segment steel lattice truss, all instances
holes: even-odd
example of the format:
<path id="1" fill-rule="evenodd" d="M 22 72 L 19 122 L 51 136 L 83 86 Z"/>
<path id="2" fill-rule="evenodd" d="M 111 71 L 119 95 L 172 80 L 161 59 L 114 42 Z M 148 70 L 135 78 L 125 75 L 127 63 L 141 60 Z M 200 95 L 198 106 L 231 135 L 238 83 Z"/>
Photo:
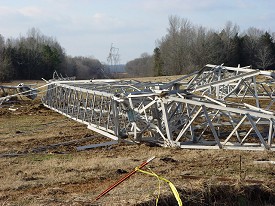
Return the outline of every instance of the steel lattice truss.
<path id="1" fill-rule="evenodd" d="M 248 149 L 255 150 L 260 149 L 275 150 L 274 139 L 275 125 L 273 89 L 272 85 L 275 75 L 274 73 L 251 69 L 246 67 L 238 68 L 211 65 L 207 65 L 202 70 L 167 83 L 160 83 L 114 80 L 70 81 L 53 81 L 48 87 L 47 92 L 43 98 L 44 105 L 76 121 L 86 124 L 88 128 L 115 140 L 127 139 L 139 142 L 148 141 L 167 146 L 178 146 L 182 148 L 194 148 L 203 149 L 214 148 L 237 149 Z"/>

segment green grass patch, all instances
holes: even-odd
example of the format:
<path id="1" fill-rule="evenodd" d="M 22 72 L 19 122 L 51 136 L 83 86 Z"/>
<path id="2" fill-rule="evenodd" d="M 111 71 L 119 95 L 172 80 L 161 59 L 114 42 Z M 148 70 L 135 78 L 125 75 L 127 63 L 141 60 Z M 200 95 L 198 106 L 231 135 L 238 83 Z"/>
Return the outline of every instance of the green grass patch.
<path id="1" fill-rule="evenodd" d="M 31 161 L 32 161 L 36 162 L 49 160 L 54 159 L 58 159 L 67 161 L 71 161 L 73 159 L 72 154 L 32 154 L 30 155 Z"/>

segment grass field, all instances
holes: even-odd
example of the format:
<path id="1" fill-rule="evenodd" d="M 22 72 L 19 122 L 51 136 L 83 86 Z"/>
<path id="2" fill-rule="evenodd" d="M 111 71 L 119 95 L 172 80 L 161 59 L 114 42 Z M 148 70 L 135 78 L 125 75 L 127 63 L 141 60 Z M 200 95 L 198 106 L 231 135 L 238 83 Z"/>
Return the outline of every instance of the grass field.
<path id="1" fill-rule="evenodd" d="M 0 206 L 15 205 L 155 205 L 155 201 L 158 194 L 158 179 L 139 172 L 97 201 L 95 201 L 95 197 L 117 180 L 153 155 L 157 157 L 147 166 L 155 173 L 169 180 L 175 185 L 179 192 L 184 205 L 275 205 L 275 165 L 267 161 L 275 161 L 275 153 L 266 151 L 201 150 L 190 150 L 158 147 L 146 144 L 128 144 L 124 143 L 78 152 L 75 147 L 79 146 L 110 141 L 106 138 L 87 129 L 86 127 L 44 107 L 39 98 L 33 101 L 24 99 L 16 103 L 2 105 L 0 112 Z M 159 205 L 176 205 L 176 201 L 167 183 L 161 183 Z"/>

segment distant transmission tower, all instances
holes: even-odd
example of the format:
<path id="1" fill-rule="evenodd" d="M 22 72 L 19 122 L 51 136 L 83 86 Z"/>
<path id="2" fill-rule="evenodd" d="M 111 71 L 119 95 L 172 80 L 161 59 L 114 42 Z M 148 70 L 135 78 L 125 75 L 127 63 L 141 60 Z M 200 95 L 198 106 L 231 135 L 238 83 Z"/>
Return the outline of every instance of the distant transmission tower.
<path id="1" fill-rule="evenodd" d="M 117 67 L 118 66 L 120 61 L 119 48 L 114 47 L 113 44 L 112 42 L 109 54 L 107 58 L 108 66 L 109 64 L 110 69 L 116 71 Z"/>

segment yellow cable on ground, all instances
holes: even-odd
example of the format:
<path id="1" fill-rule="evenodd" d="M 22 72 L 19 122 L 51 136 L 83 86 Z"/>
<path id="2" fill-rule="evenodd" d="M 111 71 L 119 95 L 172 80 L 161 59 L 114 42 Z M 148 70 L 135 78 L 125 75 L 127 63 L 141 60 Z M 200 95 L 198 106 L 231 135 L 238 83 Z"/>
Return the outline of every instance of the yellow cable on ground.
<path id="1" fill-rule="evenodd" d="M 159 179 L 157 180 L 161 180 L 169 184 L 170 187 L 177 201 L 179 206 L 182 206 L 183 205 L 181 200 L 180 197 L 180 196 L 176 188 L 173 184 L 173 183 L 166 179 L 160 176 L 159 176 L 153 172 L 152 171 L 150 172 L 142 170 L 137 167 L 136 166 L 135 170 L 143 173 L 149 175 L 153 176 L 157 178 Z M 156 205 L 157 205 L 159 196 L 158 197 L 156 201 Z"/>

